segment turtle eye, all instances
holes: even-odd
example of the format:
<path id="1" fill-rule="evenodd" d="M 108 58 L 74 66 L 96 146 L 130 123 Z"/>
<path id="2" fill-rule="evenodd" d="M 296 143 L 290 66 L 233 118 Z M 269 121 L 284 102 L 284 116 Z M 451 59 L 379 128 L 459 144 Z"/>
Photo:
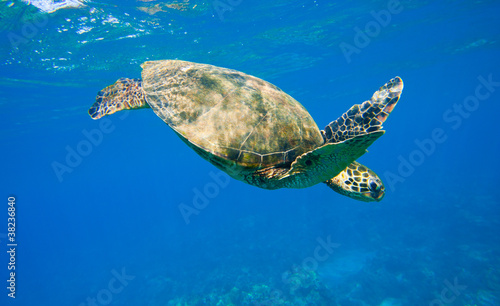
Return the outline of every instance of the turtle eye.
<path id="1" fill-rule="evenodd" d="M 380 185 L 376 183 L 378 182 L 374 181 L 376 180 L 370 179 L 369 184 L 370 188 L 372 191 L 376 191 L 380 189 Z"/>

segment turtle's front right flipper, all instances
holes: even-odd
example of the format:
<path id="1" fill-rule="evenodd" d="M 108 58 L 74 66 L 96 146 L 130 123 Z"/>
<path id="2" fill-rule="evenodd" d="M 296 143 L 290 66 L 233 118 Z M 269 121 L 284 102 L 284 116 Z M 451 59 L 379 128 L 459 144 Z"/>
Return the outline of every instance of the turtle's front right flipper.
<path id="1" fill-rule="evenodd" d="M 91 117 L 96 120 L 106 115 L 109 115 L 122 110 L 127 109 L 150 108 L 146 101 L 142 86 L 142 81 L 139 79 L 135 79 L 121 78 L 113 84 L 105 88 L 98 92 L 95 103 L 90 108 L 88 112 Z"/>
<path id="2" fill-rule="evenodd" d="M 378 91 L 373 94 L 371 100 L 352 106 L 349 110 L 336 120 L 327 125 L 322 133 L 326 143 L 338 143 L 359 136 L 379 131 L 382 131 L 382 125 L 394 108 L 398 101 L 403 89 L 403 82 L 400 77 L 395 77 L 381 87 Z"/>
<path id="3" fill-rule="evenodd" d="M 322 146 L 298 156 L 291 165 L 290 170 L 280 174 L 279 179 L 287 188 L 304 188 L 320 182 L 326 182 L 336 176 L 357 159 L 367 152 L 367 148 L 383 134 L 382 125 L 398 101 L 403 88 L 403 81 L 397 77 L 388 82 L 372 95 L 371 100 L 353 106 L 339 118 L 328 125 L 322 133 L 324 141 Z"/>

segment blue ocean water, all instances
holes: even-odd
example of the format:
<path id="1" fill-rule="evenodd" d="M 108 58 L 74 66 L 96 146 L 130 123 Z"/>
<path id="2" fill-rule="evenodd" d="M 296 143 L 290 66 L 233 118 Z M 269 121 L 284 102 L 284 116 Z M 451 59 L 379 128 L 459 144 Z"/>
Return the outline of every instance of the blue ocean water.
<path id="1" fill-rule="evenodd" d="M 35 6 L 38 1 L 0 1 L 0 198 L 0 305 L 500 305 L 500 192 L 498 186 L 500 137 L 497 121 L 500 111 L 500 3 L 496 1 L 344 1 L 257 1 L 235 0 L 193 1 L 70 1 L 74 6 L 45 13 Z M 191 150 L 150 110 L 125 111 L 94 122 L 86 113 L 98 91 L 121 77 L 140 78 L 140 64 L 146 60 L 179 59 L 236 69 L 272 82 L 301 102 L 322 128 L 354 104 L 363 102 L 392 77 L 400 76 L 406 84 L 400 101 L 384 126 L 387 131 L 359 161 L 373 169 L 386 184 L 386 197 L 379 203 L 358 202 L 335 193 L 322 184 L 305 189 L 262 190 L 227 177 Z M 8 210 L 15 201 L 15 241 L 9 241 Z M 11 294 L 10 272 L 15 272 L 15 294 Z M 59 8 L 65 1 L 44 1 Z M 181 213 L 188 206 L 191 214 Z"/>

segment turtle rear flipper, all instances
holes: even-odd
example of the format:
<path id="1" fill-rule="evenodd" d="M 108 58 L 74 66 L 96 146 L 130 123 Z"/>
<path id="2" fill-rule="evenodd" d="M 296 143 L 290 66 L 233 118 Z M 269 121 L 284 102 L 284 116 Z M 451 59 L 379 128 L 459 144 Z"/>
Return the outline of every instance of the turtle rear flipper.
<path id="1" fill-rule="evenodd" d="M 142 81 L 139 79 L 135 79 L 121 78 L 113 84 L 105 88 L 98 92 L 95 103 L 89 108 L 88 112 L 92 119 L 96 120 L 106 115 L 109 115 L 122 110 L 127 109 L 148 108 L 149 106 L 146 101 L 142 87 Z"/>
<path id="2" fill-rule="evenodd" d="M 382 130 L 382 125 L 394 108 L 398 101 L 403 89 L 403 83 L 400 77 L 395 77 L 381 87 L 378 91 L 373 94 L 371 100 L 353 106 L 339 118 L 326 126 L 324 131 L 321 131 L 324 137 L 325 143 L 339 143 L 348 139 L 361 135 Z"/>

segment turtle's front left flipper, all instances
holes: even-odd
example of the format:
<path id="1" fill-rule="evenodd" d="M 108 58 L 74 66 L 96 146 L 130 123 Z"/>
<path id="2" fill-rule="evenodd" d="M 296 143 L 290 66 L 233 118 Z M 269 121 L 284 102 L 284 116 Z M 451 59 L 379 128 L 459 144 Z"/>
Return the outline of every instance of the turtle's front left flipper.
<path id="1" fill-rule="evenodd" d="M 121 78 L 113 84 L 105 88 L 98 92 L 95 103 L 90 108 L 88 112 L 92 119 L 96 120 L 106 115 L 109 115 L 125 109 L 130 109 L 149 108 L 149 106 L 145 99 L 144 92 L 142 88 L 142 81 L 139 79 L 135 79 Z"/>
<path id="2" fill-rule="evenodd" d="M 395 77 L 381 87 L 378 91 L 373 94 L 371 100 L 353 106 L 339 118 L 326 126 L 324 131 L 321 131 L 324 137 L 325 143 L 338 143 L 362 135 L 372 133 L 378 131 L 382 131 L 382 125 L 394 108 L 398 101 L 403 89 L 403 82 L 400 77 Z"/>
<path id="3" fill-rule="evenodd" d="M 343 195 L 359 200 L 367 202 L 382 200 L 385 194 L 385 188 L 381 180 L 375 172 L 363 165 L 355 161 L 348 166 L 334 178 L 325 181 L 326 185 L 335 191 Z"/>

